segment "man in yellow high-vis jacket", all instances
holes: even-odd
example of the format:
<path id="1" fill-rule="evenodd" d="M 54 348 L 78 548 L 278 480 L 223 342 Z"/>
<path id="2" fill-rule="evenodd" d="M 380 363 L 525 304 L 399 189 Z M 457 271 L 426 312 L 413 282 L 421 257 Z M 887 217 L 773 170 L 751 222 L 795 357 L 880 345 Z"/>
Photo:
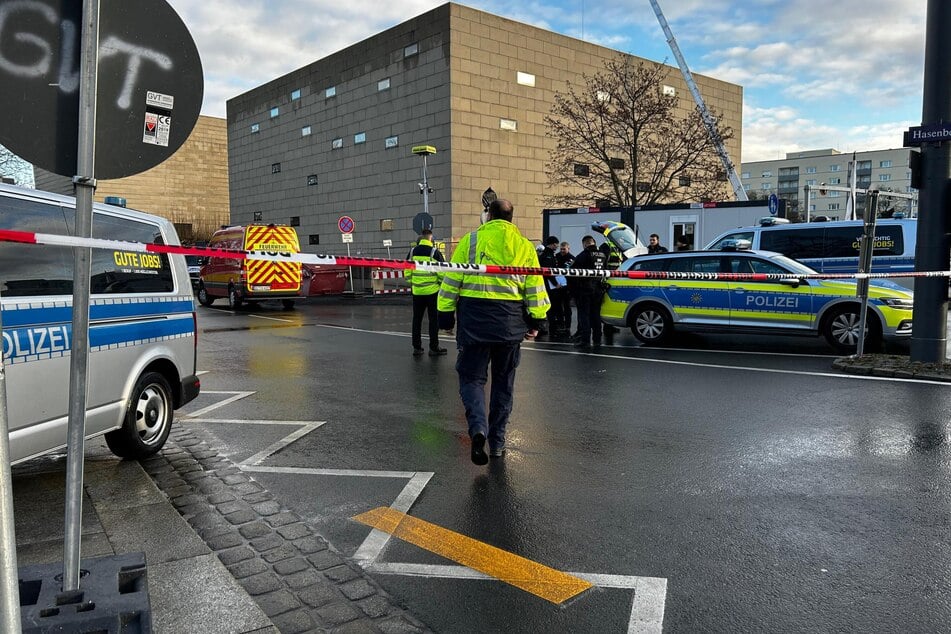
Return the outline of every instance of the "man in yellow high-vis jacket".
<path id="1" fill-rule="evenodd" d="M 502 457 L 505 452 L 505 431 L 512 408 L 515 372 L 520 360 L 520 344 L 523 339 L 533 339 L 545 318 L 550 306 L 542 275 L 488 275 L 449 271 L 444 276 L 438 293 L 439 328 L 450 329 L 455 325 L 458 354 L 456 365 L 460 383 L 460 393 L 465 409 L 469 434 L 472 440 L 471 459 L 477 465 L 485 465 L 490 457 Z M 532 243 L 522 235 L 512 222 L 513 206 L 508 200 L 494 200 L 487 209 L 487 221 L 476 230 L 462 237 L 451 258 L 452 263 L 538 267 L 538 256 Z M 492 373 L 490 402 L 487 414 L 485 390 L 490 364 Z M 490 448 L 486 454 L 486 439 Z"/>
<path id="2" fill-rule="evenodd" d="M 423 354 L 421 331 L 423 316 L 427 315 L 429 327 L 429 356 L 444 356 L 448 350 L 439 346 L 437 318 L 437 294 L 439 290 L 441 276 L 437 273 L 429 271 L 406 269 L 403 277 L 410 282 L 412 287 L 413 301 L 412 335 L 413 355 L 418 357 Z M 434 244 L 432 231 L 424 228 L 416 246 L 411 250 L 407 259 L 421 263 L 445 262 L 443 256 Z"/>

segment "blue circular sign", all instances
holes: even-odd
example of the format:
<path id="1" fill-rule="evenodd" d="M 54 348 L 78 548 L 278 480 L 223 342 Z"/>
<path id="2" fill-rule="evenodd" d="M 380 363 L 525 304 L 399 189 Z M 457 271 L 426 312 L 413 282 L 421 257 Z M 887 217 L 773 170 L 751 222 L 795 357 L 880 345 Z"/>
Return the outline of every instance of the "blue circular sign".
<path id="1" fill-rule="evenodd" d="M 338 221 L 338 227 L 341 232 L 345 234 L 353 233 L 354 228 L 354 222 L 352 218 L 348 216 L 341 216 Z"/>
<path id="2" fill-rule="evenodd" d="M 768 205 L 769 213 L 774 216 L 778 213 L 779 205 L 779 200 L 777 195 L 774 193 L 769 195 L 768 200 Z"/>

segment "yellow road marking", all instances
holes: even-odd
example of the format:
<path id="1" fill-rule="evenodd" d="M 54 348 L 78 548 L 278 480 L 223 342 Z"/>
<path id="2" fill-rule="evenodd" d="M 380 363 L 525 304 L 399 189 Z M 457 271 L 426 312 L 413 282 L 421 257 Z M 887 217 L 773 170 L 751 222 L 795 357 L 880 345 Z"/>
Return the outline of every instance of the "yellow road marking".
<path id="1" fill-rule="evenodd" d="M 579 578 L 543 565 L 425 521 L 387 507 L 379 507 L 351 518 L 357 521 L 392 535 L 434 553 L 512 585 L 553 603 L 559 604 L 590 588 L 592 584 Z"/>

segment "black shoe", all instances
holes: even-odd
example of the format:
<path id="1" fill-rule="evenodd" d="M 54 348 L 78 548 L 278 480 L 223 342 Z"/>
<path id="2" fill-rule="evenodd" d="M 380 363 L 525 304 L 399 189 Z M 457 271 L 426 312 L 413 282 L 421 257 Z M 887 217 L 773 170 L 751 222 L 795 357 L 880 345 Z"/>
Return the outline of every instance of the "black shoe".
<path id="1" fill-rule="evenodd" d="M 587 340 L 583 340 L 579 338 L 579 339 L 574 340 L 573 345 L 575 347 L 581 348 L 588 347 L 589 347 L 589 343 Z"/>
<path id="2" fill-rule="evenodd" d="M 600 338 L 597 338 L 593 340 L 593 346 L 596 347 L 600 347 L 602 344 L 602 342 Z"/>
<path id="3" fill-rule="evenodd" d="M 447 349 L 439 347 L 440 348 L 429 349 L 429 356 L 441 356 L 447 354 Z"/>
<path id="4" fill-rule="evenodd" d="M 506 451 L 505 445 L 495 448 L 490 448 L 489 455 L 492 458 L 498 458 L 503 457 Z"/>
<path id="5" fill-rule="evenodd" d="M 472 437 L 471 458 L 472 462 L 477 465 L 484 465 L 488 463 L 488 457 L 485 451 L 485 435 L 481 433 L 477 433 Z"/>
<path id="6" fill-rule="evenodd" d="M 422 348 L 414 348 L 413 352 L 413 356 L 422 356 L 424 353 L 424 349 Z"/>

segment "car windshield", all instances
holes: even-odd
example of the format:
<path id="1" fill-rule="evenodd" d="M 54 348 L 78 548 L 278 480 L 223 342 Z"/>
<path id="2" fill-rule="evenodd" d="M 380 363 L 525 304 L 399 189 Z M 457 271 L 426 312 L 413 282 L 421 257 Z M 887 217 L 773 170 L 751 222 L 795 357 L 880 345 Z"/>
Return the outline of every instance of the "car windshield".
<path id="1" fill-rule="evenodd" d="M 637 247 L 637 239 L 634 232 L 627 226 L 616 228 L 609 233 L 608 237 L 620 250 L 623 253 L 632 248 Z"/>
<path id="2" fill-rule="evenodd" d="M 795 260 L 780 254 L 777 254 L 770 257 L 770 260 L 794 273 L 801 274 L 815 274 L 818 272 Z"/>
<path id="3" fill-rule="evenodd" d="M 201 266 L 200 256 L 192 255 L 186 255 L 185 257 L 188 266 Z"/>

